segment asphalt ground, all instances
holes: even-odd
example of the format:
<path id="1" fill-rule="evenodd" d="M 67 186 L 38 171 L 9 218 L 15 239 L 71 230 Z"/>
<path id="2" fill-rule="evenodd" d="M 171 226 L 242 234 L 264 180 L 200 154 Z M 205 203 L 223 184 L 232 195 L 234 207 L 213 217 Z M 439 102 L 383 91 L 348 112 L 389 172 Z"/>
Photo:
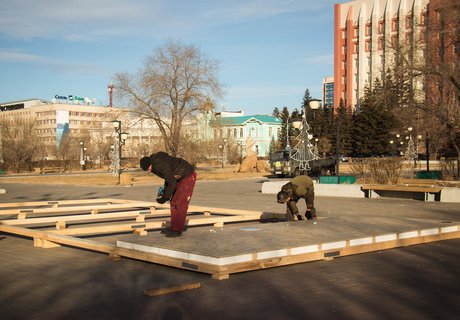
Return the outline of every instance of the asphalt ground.
<path id="1" fill-rule="evenodd" d="M 209 275 L 123 258 L 119 261 L 113 261 L 104 254 L 64 246 L 52 249 L 34 248 L 32 239 L 0 233 L 0 319 L 246 319 L 458 319 L 460 310 L 460 239 L 452 240 L 314 262 L 234 274 L 227 280 L 213 280 Z M 356 219 L 358 225 L 363 217 L 375 216 L 377 220 L 385 216 L 438 221 L 460 221 L 460 204 L 391 199 L 356 199 L 318 196 L 315 202 L 320 217 Z M 284 207 L 276 203 L 275 196 L 260 193 L 262 179 L 219 181 L 198 181 L 191 205 L 276 212 L 283 213 Z M 0 188 L 7 189 L 7 194 L 0 194 L 0 202 L 43 201 L 108 197 L 137 200 L 153 200 L 159 185 L 127 187 L 84 187 L 17 184 L 0 184 Z M 156 297 L 143 296 L 143 290 L 174 286 L 199 281 L 202 288 Z M 194 231 L 192 227 L 183 236 L 182 242 Z"/>

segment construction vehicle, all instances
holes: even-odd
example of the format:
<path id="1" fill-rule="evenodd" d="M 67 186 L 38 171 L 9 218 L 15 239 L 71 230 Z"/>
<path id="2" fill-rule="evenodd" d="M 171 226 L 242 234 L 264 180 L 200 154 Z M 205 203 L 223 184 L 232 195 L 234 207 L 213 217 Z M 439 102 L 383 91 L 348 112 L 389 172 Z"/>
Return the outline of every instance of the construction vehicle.
<path id="1" fill-rule="evenodd" d="M 315 176 L 330 174 L 334 176 L 336 168 L 336 159 L 331 157 L 331 158 L 316 159 L 314 160 L 308 161 L 309 170 L 304 168 L 304 166 L 302 166 L 300 161 L 293 159 L 292 155 L 298 150 L 295 149 L 291 149 L 287 150 L 283 150 L 275 151 L 271 156 L 270 161 L 271 173 L 279 177 L 292 176 L 304 175 Z"/>

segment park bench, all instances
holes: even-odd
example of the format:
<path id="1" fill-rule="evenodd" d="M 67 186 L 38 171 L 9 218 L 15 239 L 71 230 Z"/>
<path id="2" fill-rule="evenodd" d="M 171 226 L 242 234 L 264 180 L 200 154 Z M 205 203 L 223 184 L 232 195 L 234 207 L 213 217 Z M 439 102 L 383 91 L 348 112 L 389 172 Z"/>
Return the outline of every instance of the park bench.
<path id="1" fill-rule="evenodd" d="M 42 167 L 44 168 L 40 168 L 40 174 L 52 173 L 55 172 L 60 173 L 64 172 L 64 168 L 62 167 Z"/>
<path id="2" fill-rule="evenodd" d="M 366 198 L 388 197 L 399 198 L 408 198 L 417 200 L 430 201 L 440 201 L 440 194 L 443 187 L 429 186 L 399 185 L 362 185 L 361 188 L 364 193 Z"/>

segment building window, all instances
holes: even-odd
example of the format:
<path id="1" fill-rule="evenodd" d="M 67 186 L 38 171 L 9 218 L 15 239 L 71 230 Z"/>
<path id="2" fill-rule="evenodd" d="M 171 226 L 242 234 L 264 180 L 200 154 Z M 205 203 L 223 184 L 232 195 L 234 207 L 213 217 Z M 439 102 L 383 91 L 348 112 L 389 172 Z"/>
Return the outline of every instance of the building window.
<path id="1" fill-rule="evenodd" d="M 398 17 L 396 17 L 392 19 L 392 31 L 394 32 L 398 31 L 399 27 L 399 22 Z"/>
<path id="2" fill-rule="evenodd" d="M 420 24 L 421 26 L 425 26 L 426 24 L 426 13 L 424 10 L 420 15 Z"/>
<path id="3" fill-rule="evenodd" d="M 358 30 L 359 32 L 358 26 L 354 26 L 354 30 L 353 35 L 354 38 L 358 38 Z"/>
<path id="4" fill-rule="evenodd" d="M 406 46 L 410 45 L 412 41 L 411 40 L 411 32 L 406 32 L 405 37 L 405 42 Z"/>
<path id="5" fill-rule="evenodd" d="M 398 46 L 398 42 L 399 40 L 398 35 L 392 35 L 391 38 L 391 44 L 393 48 L 396 48 Z"/>
<path id="6" fill-rule="evenodd" d="M 406 16 L 405 25 L 406 29 L 412 29 L 412 15 L 410 14 Z"/>
<path id="7" fill-rule="evenodd" d="M 366 37 L 367 36 L 371 36 L 372 32 L 371 25 L 371 23 L 366 23 L 365 30 Z"/>
<path id="8" fill-rule="evenodd" d="M 269 137 L 273 136 L 272 135 L 272 127 L 269 127 Z"/>
<path id="9" fill-rule="evenodd" d="M 243 138 L 243 128 L 240 128 L 240 138 Z"/>
<path id="10" fill-rule="evenodd" d="M 380 22 L 379 20 L 378 29 L 378 33 L 380 34 L 384 34 L 385 25 L 383 20 L 381 20 Z"/>
<path id="11" fill-rule="evenodd" d="M 356 40 L 353 44 L 353 53 L 359 53 L 359 48 L 358 43 Z"/>
<path id="12" fill-rule="evenodd" d="M 382 35 L 380 38 L 379 36 L 378 43 L 378 48 L 379 50 L 383 50 L 384 46 L 384 38 Z"/>
<path id="13" fill-rule="evenodd" d="M 365 46 L 365 50 L 366 52 L 370 52 L 371 50 L 371 41 L 369 38 L 367 41 L 366 39 Z"/>

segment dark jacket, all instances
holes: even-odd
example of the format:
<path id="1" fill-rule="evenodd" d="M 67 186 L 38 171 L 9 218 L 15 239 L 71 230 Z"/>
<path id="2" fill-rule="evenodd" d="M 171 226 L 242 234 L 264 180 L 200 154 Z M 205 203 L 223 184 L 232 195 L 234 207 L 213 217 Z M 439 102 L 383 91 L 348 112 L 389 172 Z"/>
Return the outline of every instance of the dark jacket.
<path id="1" fill-rule="evenodd" d="M 301 175 L 294 178 L 289 182 L 286 184 L 282 186 L 281 190 L 284 191 L 290 192 L 296 202 L 300 199 L 298 198 L 304 198 L 306 199 L 309 194 L 314 191 L 314 185 L 312 180 L 309 176 Z"/>
<path id="2" fill-rule="evenodd" d="M 177 182 L 178 182 L 190 176 L 194 171 L 194 167 L 189 163 L 183 159 L 171 156 L 164 152 L 159 152 L 151 155 L 150 157 L 152 161 L 152 167 L 151 172 L 165 180 L 165 187 L 163 195 L 163 199 L 169 200 L 173 195 L 176 189 Z"/>

